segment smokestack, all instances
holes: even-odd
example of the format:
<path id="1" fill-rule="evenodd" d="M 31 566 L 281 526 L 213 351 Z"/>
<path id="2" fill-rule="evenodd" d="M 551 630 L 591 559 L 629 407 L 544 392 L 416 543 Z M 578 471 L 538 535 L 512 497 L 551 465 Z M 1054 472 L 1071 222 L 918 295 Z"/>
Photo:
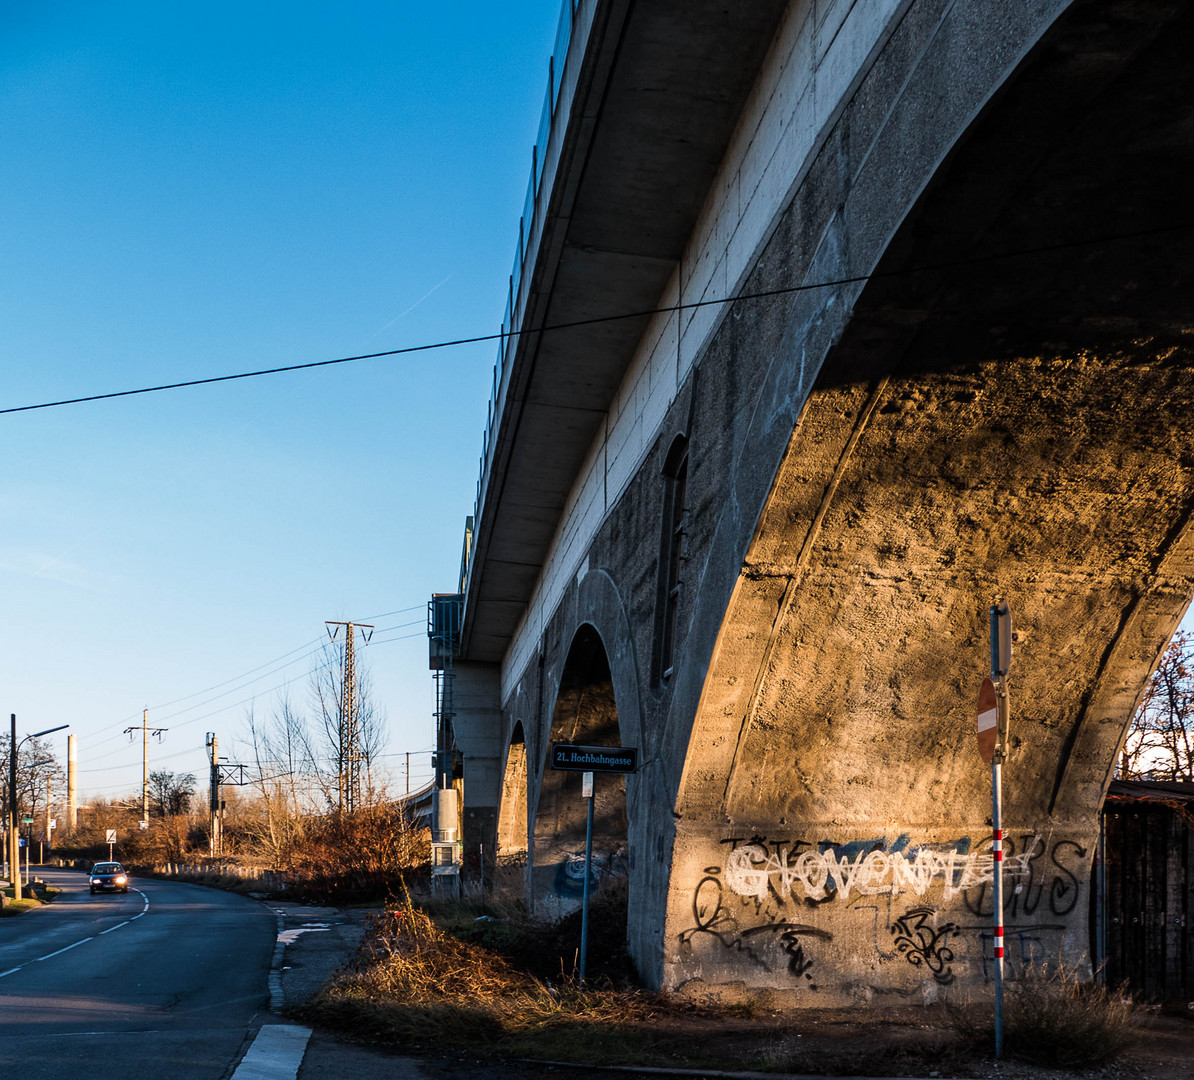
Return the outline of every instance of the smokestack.
<path id="1" fill-rule="evenodd" d="M 68 736 L 67 757 L 67 814 L 68 828 L 73 833 L 77 828 L 77 810 L 76 783 L 77 773 L 76 750 L 76 736 L 72 734 Z"/>

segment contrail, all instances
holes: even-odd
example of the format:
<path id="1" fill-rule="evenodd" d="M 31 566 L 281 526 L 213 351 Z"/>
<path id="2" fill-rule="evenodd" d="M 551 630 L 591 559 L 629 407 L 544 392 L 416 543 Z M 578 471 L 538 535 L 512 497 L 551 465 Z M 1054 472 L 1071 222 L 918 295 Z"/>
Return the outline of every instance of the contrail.
<path id="1" fill-rule="evenodd" d="M 434 286 L 419 299 L 412 304 L 393 319 L 364 340 L 368 342 L 373 340 L 403 318 L 422 303 L 447 282 L 452 276 L 451 272 L 447 276 Z"/>

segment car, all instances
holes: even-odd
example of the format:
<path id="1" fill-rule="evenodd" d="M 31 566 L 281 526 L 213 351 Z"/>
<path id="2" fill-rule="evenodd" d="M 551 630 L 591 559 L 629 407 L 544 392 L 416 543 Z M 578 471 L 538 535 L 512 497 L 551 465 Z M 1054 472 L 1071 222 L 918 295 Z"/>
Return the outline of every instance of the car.
<path id="1" fill-rule="evenodd" d="M 90 873 L 90 891 L 93 896 L 96 892 L 117 891 L 124 893 L 128 893 L 128 875 L 120 863 L 116 862 L 102 862 L 94 865 Z"/>

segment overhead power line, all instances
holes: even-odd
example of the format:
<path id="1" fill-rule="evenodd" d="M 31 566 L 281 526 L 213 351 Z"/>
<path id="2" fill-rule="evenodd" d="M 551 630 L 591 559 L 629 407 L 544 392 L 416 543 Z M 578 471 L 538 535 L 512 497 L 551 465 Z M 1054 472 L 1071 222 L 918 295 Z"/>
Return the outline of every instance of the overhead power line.
<path id="1" fill-rule="evenodd" d="M 254 370 L 131 389 L 68 398 L 28 405 L 0 408 L 0 415 L 18 413 L 195 387 L 345 364 L 366 360 L 400 356 L 555 331 L 697 309 L 705 307 L 850 285 L 976 266 L 1185 231 L 1194 228 L 1194 221 L 1149 229 L 987 254 L 889 271 L 852 275 L 821 281 L 594 317 L 549 325 L 438 341 L 388 350 Z"/>

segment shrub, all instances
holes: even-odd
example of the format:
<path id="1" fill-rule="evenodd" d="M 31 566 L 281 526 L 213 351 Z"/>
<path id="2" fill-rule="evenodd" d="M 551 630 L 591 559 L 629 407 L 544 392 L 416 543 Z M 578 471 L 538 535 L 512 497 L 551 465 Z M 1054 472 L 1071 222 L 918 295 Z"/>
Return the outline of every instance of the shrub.
<path id="1" fill-rule="evenodd" d="M 1137 1026 L 1131 1002 L 1122 988 L 1111 989 L 1092 981 L 1085 981 L 1061 964 L 1051 970 L 1046 966 L 1031 969 L 1025 977 L 1010 984 L 1005 999 L 1005 1032 L 1009 1050 L 1017 1057 L 1034 1064 L 1061 1067 L 1072 1067 L 1102 1062 L 1117 1056 L 1134 1041 Z"/>
<path id="2" fill-rule="evenodd" d="M 1122 988 L 1112 989 L 1084 979 L 1063 964 L 1030 967 L 1022 978 L 1005 983 L 1004 1018 L 1005 1045 L 1009 1055 L 1036 1065 L 1055 1067 L 1074 1067 L 1104 1062 L 1121 1054 L 1134 1040 L 1137 1026 L 1131 1002 Z M 973 1045 L 993 1046 L 993 1022 L 991 1006 L 946 1006 L 947 1021 Z"/>

